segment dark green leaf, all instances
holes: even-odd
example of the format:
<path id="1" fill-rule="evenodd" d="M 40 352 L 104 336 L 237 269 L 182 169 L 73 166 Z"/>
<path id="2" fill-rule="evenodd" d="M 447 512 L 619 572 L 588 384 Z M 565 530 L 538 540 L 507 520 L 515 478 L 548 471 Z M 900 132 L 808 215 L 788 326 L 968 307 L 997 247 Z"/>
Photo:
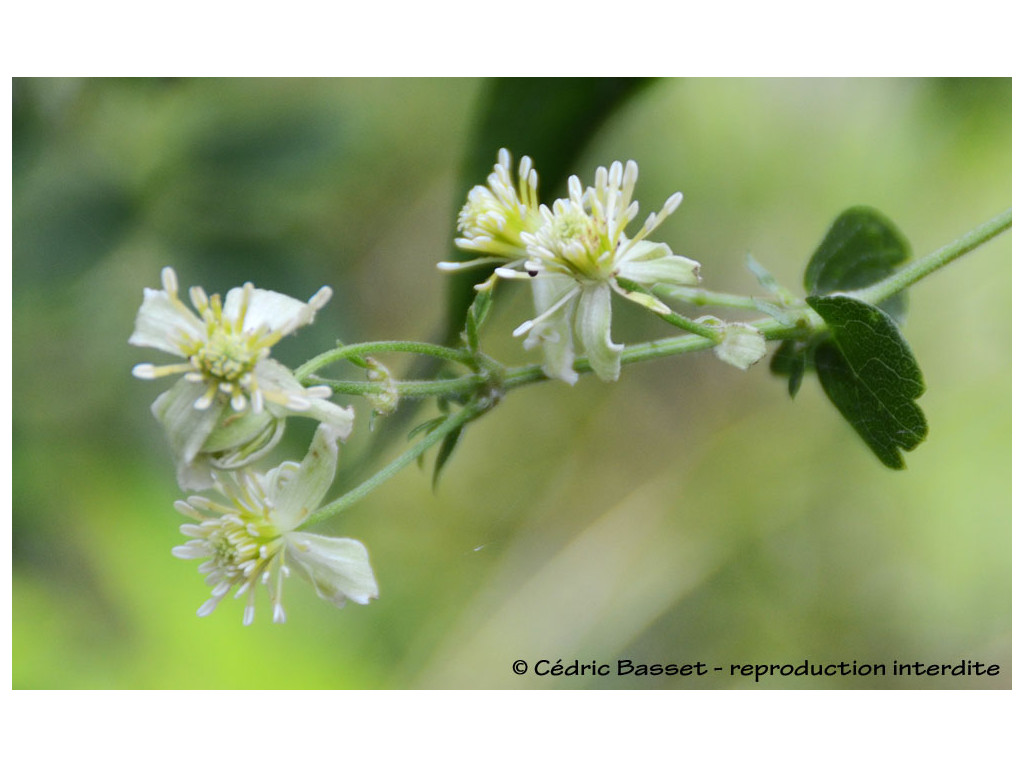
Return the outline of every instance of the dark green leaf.
<path id="1" fill-rule="evenodd" d="M 854 207 L 845 211 L 836 218 L 827 234 L 811 258 L 805 271 L 804 284 L 808 295 L 823 295 L 838 291 L 850 291 L 868 286 L 892 274 L 898 265 L 908 259 L 911 249 L 901 232 L 882 214 L 868 207 Z M 898 321 L 906 313 L 905 297 L 901 294 L 885 302 L 882 308 Z"/>
<path id="2" fill-rule="evenodd" d="M 464 425 L 445 436 L 440 445 L 435 462 L 432 481 L 433 487 L 436 489 L 440 474 L 444 466 L 451 457 L 458 442 L 466 426 Z"/>
<path id="3" fill-rule="evenodd" d="M 489 289 L 478 291 L 467 313 L 465 339 L 468 348 L 473 352 L 477 352 L 479 348 L 479 330 L 485 321 L 492 305 L 493 291 Z"/>
<path id="4" fill-rule="evenodd" d="M 793 340 L 785 340 L 775 352 L 770 362 L 770 369 L 773 374 L 788 377 L 788 388 L 791 398 L 795 398 L 801 384 L 806 366 L 807 352 L 807 345 Z"/>
<path id="5" fill-rule="evenodd" d="M 878 308 L 850 297 L 841 296 L 813 297 L 807 299 L 807 304 L 824 319 L 832 333 L 832 338 L 817 345 L 814 356 L 818 377 L 828 397 L 881 461 L 888 467 L 901 470 L 905 465 L 900 449 L 908 452 L 922 442 L 927 434 L 927 425 L 923 412 L 914 401 L 924 392 L 923 377 L 909 347 L 892 318 Z"/>
<path id="6" fill-rule="evenodd" d="M 407 436 L 410 440 L 421 433 L 429 433 L 438 427 L 444 422 L 446 417 L 442 415 L 428 420 L 418 425 L 409 431 Z"/>

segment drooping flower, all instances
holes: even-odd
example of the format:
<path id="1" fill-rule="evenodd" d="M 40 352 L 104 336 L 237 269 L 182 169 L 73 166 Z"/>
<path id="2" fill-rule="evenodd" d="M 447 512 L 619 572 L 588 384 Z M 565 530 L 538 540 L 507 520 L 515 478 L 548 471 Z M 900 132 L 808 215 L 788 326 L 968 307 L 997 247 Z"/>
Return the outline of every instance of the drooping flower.
<path id="1" fill-rule="evenodd" d="M 180 558 L 205 560 L 199 567 L 213 594 L 198 610 L 199 617 L 209 615 L 233 588 L 236 598 L 247 597 L 242 623 L 251 624 L 255 611 L 255 590 L 261 584 L 268 588 L 274 623 L 286 620 L 282 600 L 283 580 L 295 569 L 300 576 L 312 583 L 317 595 L 340 608 L 349 600 L 364 605 L 379 594 L 365 545 L 353 539 L 329 537 L 295 530 L 316 511 L 334 479 L 339 442 L 348 436 L 327 424 L 320 424 L 303 463 L 286 462 L 262 475 L 247 469 L 232 473 L 216 472 L 215 487 L 227 503 L 194 496 L 174 504 L 177 510 L 198 522 L 181 525 L 181 533 L 191 538 L 187 543 L 173 548 L 171 553 Z"/>
<path id="2" fill-rule="evenodd" d="M 351 427 L 353 412 L 327 400 L 333 392 L 326 386 L 304 388 L 289 369 L 270 357 L 270 348 L 284 336 L 309 323 L 330 298 L 331 290 L 324 286 L 306 303 L 278 293 L 254 288 L 251 283 L 229 290 L 223 303 L 219 295 L 208 296 L 199 286 L 189 290 L 194 312 L 178 296 L 178 281 L 174 270 L 167 266 L 161 273 L 163 290 L 146 289 L 129 344 L 155 348 L 185 359 L 180 363 L 158 366 L 146 363 L 134 366 L 133 375 L 147 380 L 181 373 L 184 377 L 154 402 L 152 411 L 167 431 L 178 467 L 178 479 L 183 488 L 202 489 L 212 485 L 211 469 L 232 469 L 256 459 L 275 445 L 284 431 L 280 420 L 291 414 L 307 415 L 344 430 Z"/>
<path id="3" fill-rule="evenodd" d="M 744 323 L 728 323 L 720 325 L 721 335 L 721 341 L 714 348 L 715 354 L 721 360 L 744 371 L 763 358 L 767 351 L 766 341 L 763 334 L 754 326 Z"/>
<path id="4" fill-rule="evenodd" d="M 544 345 L 546 374 L 573 384 L 578 376 L 573 369 L 573 330 L 580 340 L 593 370 L 604 381 L 618 379 L 622 346 L 611 341 L 611 297 L 612 291 L 653 311 L 668 314 L 669 308 L 645 292 L 622 288 L 619 278 L 647 288 L 656 284 L 691 285 L 698 282 L 699 262 L 674 254 L 667 244 L 652 242 L 646 239 L 679 205 L 683 196 L 678 192 L 670 196 L 658 214 L 651 213 L 637 233 L 630 237 L 624 230 L 637 215 L 640 205 L 631 199 L 639 170 L 632 159 L 624 166 L 618 162 L 597 169 L 594 186 L 584 189 L 576 176 L 569 178 L 569 198 L 556 200 L 551 208 L 540 205 L 538 223 L 533 230 L 520 233 L 528 255 L 521 265 L 510 264 L 494 270 L 499 277 L 531 280 L 537 317 L 519 326 L 513 335 L 527 334 L 525 346 Z"/>

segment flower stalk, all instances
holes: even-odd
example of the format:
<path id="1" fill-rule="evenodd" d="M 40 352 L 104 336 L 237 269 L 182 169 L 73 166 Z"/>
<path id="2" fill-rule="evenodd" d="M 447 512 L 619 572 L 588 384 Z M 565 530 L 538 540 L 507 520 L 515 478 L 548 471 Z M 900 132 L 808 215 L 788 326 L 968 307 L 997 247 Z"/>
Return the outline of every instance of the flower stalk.
<path id="1" fill-rule="evenodd" d="M 368 479 L 310 516 L 300 527 L 305 528 L 334 516 L 363 498 L 421 456 L 446 437 L 486 411 L 493 404 L 480 401 L 474 401 L 460 410 L 451 414 L 417 443 L 396 458 Z"/>

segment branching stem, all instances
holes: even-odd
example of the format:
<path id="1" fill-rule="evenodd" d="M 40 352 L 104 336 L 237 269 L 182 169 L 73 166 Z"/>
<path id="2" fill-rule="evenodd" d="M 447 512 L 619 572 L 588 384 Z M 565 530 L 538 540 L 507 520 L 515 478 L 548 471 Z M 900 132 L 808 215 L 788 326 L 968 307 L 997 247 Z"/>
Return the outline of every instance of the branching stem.
<path id="1" fill-rule="evenodd" d="M 399 396 L 407 398 L 469 398 L 469 403 L 447 417 L 417 442 L 374 475 L 310 517 L 303 527 L 325 520 L 354 504 L 453 432 L 480 415 L 494 404 L 494 395 L 548 379 L 540 364 L 506 368 L 487 358 L 484 372 L 430 381 L 394 381 Z M 478 371 L 483 358 L 478 353 L 419 342 L 385 341 L 342 346 L 315 357 L 297 370 L 296 375 L 306 385 L 327 384 L 338 394 L 364 395 L 381 392 L 385 385 L 380 382 L 361 382 L 324 379 L 311 374 L 327 365 L 345 359 L 359 364 L 365 355 L 387 352 L 401 352 L 428 355 L 459 363 Z M 1011 227 L 1012 217 L 1009 209 L 988 222 L 932 253 L 912 262 L 874 285 L 849 293 L 852 297 L 874 304 L 881 302 L 982 245 Z M 718 333 L 711 328 L 677 314 L 659 315 L 672 324 L 693 331 L 685 335 L 629 345 L 622 352 L 621 363 L 625 365 L 712 348 L 718 341 Z M 821 318 L 801 302 L 784 308 L 792 316 L 788 323 L 769 317 L 752 323 L 769 340 L 801 337 L 815 333 L 825 328 Z M 757 309 L 757 299 L 694 289 L 686 294 L 686 300 L 698 304 Z M 592 372 L 592 367 L 585 356 L 574 360 L 574 370 L 580 373 Z"/>

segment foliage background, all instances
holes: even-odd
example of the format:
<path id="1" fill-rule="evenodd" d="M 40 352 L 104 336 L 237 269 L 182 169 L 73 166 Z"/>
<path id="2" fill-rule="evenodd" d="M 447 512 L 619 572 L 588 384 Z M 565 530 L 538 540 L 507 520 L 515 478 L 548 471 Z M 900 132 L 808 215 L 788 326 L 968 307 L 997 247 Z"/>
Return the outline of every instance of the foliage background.
<path id="1" fill-rule="evenodd" d="M 753 687 L 751 678 L 542 678 L 510 674 L 514 659 L 735 663 L 981 661 L 1003 665 L 999 678 L 790 678 L 762 681 L 759 687 L 1010 687 L 1010 237 L 1006 235 L 914 288 L 906 331 L 925 376 L 930 436 L 899 473 L 883 469 L 810 379 L 793 403 L 764 363 L 743 374 L 706 353 L 630 367 L 615 386 L 586 377 L 573 389 L 555 382 L 520 390 L 469 430 L 434 494 L 426 471 L 409 470 L 328 525 L 331 531 L 366 541 L 380 582 L 381 600 L 335 612 L 298 579 L 286 586 L 287 625 L 271 626 L 264 602 L 253 627 L 241 627 L 241 606 L 228 600 L 208 619 L 193 616 L 207 593 L 194 564 L 170 557 L 182 520 L 170 504 L 180 496 L 164 442 L 147 409 L 162 385 L 131 379 L 131 365 L 156 358 L 126 344 L 144 286 L 158 286 L 161 266 L 174 265 L 182 283 L 222 292 L 245 281 L 303 298 L 329 283 L 336 295 L 314 325 L 275 348 L 292 365 L 341 339 L 431 338 L 442 329 L 447 285 L 433 264 L 449 255 L 465 148 L 473 139 L 484 83 L 472 80 L 19 80 L 14 81 L 13 682 L 14 688 L 276 688 Z M 921 256 L 1002 210 L 1010 203 L 1010 81 L 1006 80 L 663 80 L 648 84 L 579 146 L 571 168 L 587 181 L 597 164 L 637 159 L 642 215 L 680 188 L 687 199 L 658 233 L 678 251 L 701 262 L 708 287 L 739 292 L 757 289 L 741 264 L 748 250 L 790 288 L 799 289 L 804 264 L 836 213 L 853 204 L 871 204 L 894 220 Z M 509 333 L 530 312 L 527 297 L 509 287 L 484 342 L 502 361 L 533 362 Z M 671 329 L 619 303 L 614 321 L 617 342 L 671 334 Z M 342 450 L 351 461 L 336 490 L 367 472 L 356 458 L 367 446 L 365 430 Z M 280 456 L 301 457 L 313 426 L 294 419 Z"/>

